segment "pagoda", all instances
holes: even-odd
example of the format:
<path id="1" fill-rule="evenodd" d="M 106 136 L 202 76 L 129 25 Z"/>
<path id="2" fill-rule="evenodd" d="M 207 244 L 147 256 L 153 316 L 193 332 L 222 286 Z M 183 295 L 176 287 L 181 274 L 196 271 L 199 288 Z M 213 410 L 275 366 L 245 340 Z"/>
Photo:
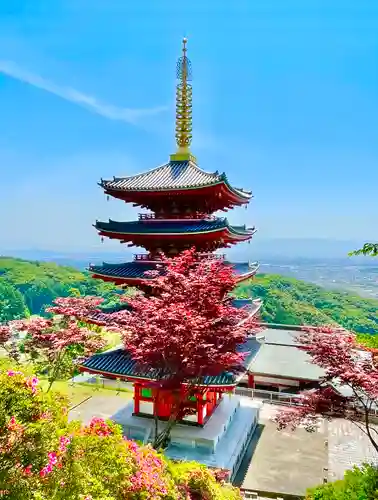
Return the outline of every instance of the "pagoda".
<path id="1" fill-rule="evenodd" d="M 189 152 L 192 136 L 192 103 L 191 64 L 187 56 L 186 39 L 183 40 L 182 55 L 177 62 L 176 119 L 176 134 L 177 150 L 168 163 L 138 175 L 101 181 L 100 185 L 108 195 L 148 210 L 133 222 L 97 221 L 94 226 L 101 236 L 116 239 L 130 247 L 144 247 L 148 253 L 135 254 L 133 263 L 93 265 L 89 267 L 94 277 L 123 286 L 137 286 L 148 292 L 146 272 L 163 267 L 158 265 L 161 254 L 172 257 L 187 249 L 195 247 L 199 256 L 225 260 L 225 256 L 212 253 L 220 249 L 226 249 L 239 242 L 251 240 L 255 228 L 231 225 L 225 217 L 215 217 L 214 212 L 248 204 L 252 196 L 250 192 L 231 186 L 225 174 L 204 172 L 197 164 L 196 158 Z M 231 480 L 235 475 L 258 422 L 258 407 L 249 400 L 232 394 L 241 376 L 226 372 L 215 376 L 204 376 L 196 394 L 187 400 L 194 410 L 172 429 L 171 441 L 165 453 L 173 459 L 196 460 L 212 467 L 228 470 Z M 122 425 L 125 436 L 147 443 L 153 441 L 155 430 L 153 416 L 163 423 L 170 418 L 174 396 L 167 391 L 155 393 L 154 384 L 158 378 L 155 369 L 138 364 L 125 348 L 121 346 L 93 356 L 78 366 L 89 382 L 95 376 L 133 383 L 134 401 L 111 418 Z M 257 350 L 255 338 L 250 338 L 238 349 L 246 354 L 244 364 L 246 369 Z M 251 316 L 261 308 L 260 300 L 234 300 L 234 307 L 248 307 Z M 258 268 L 257 264 L 238 264 L 243 268 L 238 281 L 252 277 Z M 102 316 L 110 314 L 104 311 L 90 318 L 92 323 L 101 324 Z M 185 383 L 181 388 L 186 395 Z"/>
<path id="2" fill-rule="evenodd" d="M 199 166 L 196 159 L 190 152 L 192 137 L 192 106 L 191 63 L 187 56 L 186 39 L 183 40 L 182 55 L 177 62 L 176 115 L 176 153 L 171 155 L 169 162 L 141 174 L 125 177 L 115 177 L 111 180 L 102 180 L 99 184 L 107 195 L 149 211 L 139 214 L 138 221 L 122 222 L 111 220 L 107 222 L 97 221 L 94 225 L 100 236 L 118 240 L 130 247 L 143 247 L 148 253 L 136 253 L 132 262 L 113 264 L 91 265 L 89 269 L 94 277 L 123 286 L 141 286 L 148 277 L 145 273 L 155 269 L 162 253 L 171 258 L 186 249 L 195 247 L 200 255 L 224 260 L 225 256 L 221 254 L 213 254 L 216 250 L 229 248 L 236 243 L 250 240 L 256 229 L 243 226 L 232 226 L 225 217 L 216 217 L 213 212 L 222 211 L 248 204 L 252 196 L 251 192 L 231 186 L 226 174 L 204 172 Z M 256 263 L 245 263 L 236 267 L 240 280 L 248 279 L 256 273 L 258 267 Z"/>

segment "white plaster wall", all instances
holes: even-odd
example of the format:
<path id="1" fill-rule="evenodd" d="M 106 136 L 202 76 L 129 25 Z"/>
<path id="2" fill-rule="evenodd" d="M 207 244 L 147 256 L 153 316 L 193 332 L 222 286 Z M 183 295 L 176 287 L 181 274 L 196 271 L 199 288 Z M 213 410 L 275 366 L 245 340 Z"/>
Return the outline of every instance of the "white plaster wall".
<path id="1" fill-rule="evenodd" d="M 140 404 L 140 412 L 145 414 L 152 415 L 153 415 L 153 402 L 149 402 L 141 401 Z"/>
<path id="2" fill-rule="evenodd" d="M 266 384 L 275 385 L 277 384 L 285 386 L 290 386 L 299 387 L 299 381 L 295 380 L 288 379 L 284 379 L 271 377 L 255 376 L 254 379 L 255 384 L 263 383 Z"/>

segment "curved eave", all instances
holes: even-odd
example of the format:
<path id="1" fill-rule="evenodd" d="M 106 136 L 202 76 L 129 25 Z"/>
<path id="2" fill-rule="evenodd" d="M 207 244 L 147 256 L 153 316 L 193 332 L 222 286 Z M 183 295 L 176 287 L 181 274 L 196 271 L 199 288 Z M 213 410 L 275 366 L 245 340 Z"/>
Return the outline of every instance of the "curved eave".
<path id="1" fill-rule="evenodd" d="M 142 376 L 138 376 L 120 375 L 116 373 L 112 372 L 108 372 L 103 370 L 99 370 L 88 368 L 83 365 L 78 365 L 79 372 L 85 372 L 93 374 L 102 375 L 108 377 L 131 382 L 153 382 L 158 380 L 152 377 Z M 237 378 L 235 380 L 227 384 L 196 384 L 196 387 L 205 387 L 209 389 L 222 390 L 231 391 L 237 384 Z M 181 384 L 185 386 L 189 384 Z"/>
<path id="2" fill-rule="evenodd" d="M 256 266 L 251 267 L 249 271 L 245 273 L 238 276 L 237 279 L 237 283 L 239 284 L 255 276 L 260 266 L 259 265 L 259 264 L 254 265 Z"/>
<path id="3" fill-rule="evenodd" d="M 120 233 L 112 231 L 99 230 L 99 235 L 112 239 L 117 239 L 125 243 L 135 241 L 145 241 L 149 239 L 170 240 L 180 240 L 185 241 L 198 238 L 201 239 L 206 239 L 207 235 L 217 238 L 224 238 L 230 242 L 245 241 L 250 239 L 254 233 L 236 233 L 222 229 L 223 230 L 217 230 L 202 232 L 168 233 Z"/>
<path id="4" fill-rule="evenodd" d="M 104 273 L 99 273 L 97 272 L 92 274 L 92 278 L 97 279 L 101 279 L 102 281 L 115 283 L 113 284 L 118 285 L 124 285 L 135 286 L 137 287 L 145 283 L 145 281 L 149 277 L 141 278 L 118 277 L 116 276 L 108 275 Z"/>
<path id="5" fill-rule="evenodd" d="M 223 225 L 217 227 L 192 231 L 187 230 L 177 231 L 154 231 L 154 224 L 144 225 L 144 228 L 148 228 L 148 230 L 141 231 L 136 230 L 130 231 L 125 230 L 121 231 L 117 230 L 117 225 L 121 224 L 111 220 L 107 223 L 98 221 L 93 225 L 100 235 L 126 241 L 132 241 L 132 238 L 137 237 L 141 239 L 153 237 L 156 238 L 165 238 L 169 239 L 173 237 L 180 239 L 185 239 L 192 236 L 205 236 L 209 234 L 213 235 L 219 233 L 220 237 L 224 233 L 232 239 L 244 240 L 251 238 L 256 231 L 256 229 L 229 225 L 227 219 Z M 130 224 L 129 228 L 138 227 L 133 223 L 124 223 L 124 225 Z"/>
<path id="6" fill-rule="evenodd" d="M 232 205 L 241 205 L 249 203 L 252 197 L 252 193 L 242 191 L 232 187 L 227 180 L 222 180 L 200 186 L 171 187 L 151 189 L 135 189 L 117 188 L 99 184 L 104 190 L 105 194 L 129 202 L 136 202 L 138 198 L 142 199 L 147 197 L 152 198 L 160 196 L 181 196 L 189 193 L 192 195 L 203 196 L 205 191 L 206 192 L 213 189 L 219 192 L 223 191 L 226 195 L 225 201 L 229 201 Z"/>

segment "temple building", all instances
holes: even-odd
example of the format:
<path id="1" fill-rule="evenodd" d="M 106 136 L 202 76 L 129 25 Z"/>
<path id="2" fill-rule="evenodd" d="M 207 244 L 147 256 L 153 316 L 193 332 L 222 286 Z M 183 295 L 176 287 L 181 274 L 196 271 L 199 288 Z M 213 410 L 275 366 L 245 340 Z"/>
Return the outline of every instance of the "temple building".
<path id="1" fill-rule="evenodd" d="M 100 185 L 107 195 L 148 210 L 132 222 L 98 221 L 94 225 L 100 236 L 118 240 L 130 247 L 143 247 L 147 252 L 135 254 L 134 261 L 120 264 L 91 265 L 90 270 L 94 277 L 123 286 L 136 286 L 148 291 L 145 272 L 156 269 L 161 253 L 171 258 L 186 249 L 194 247 L 200 256 L 226 261 L 225 256 L 214 252 L 251 239 L 255 231 L 255 227 L 237 226 L 231 225 L 225 217 L 214 216 L 215 212 L 247 205 L 252 197 L 251 193 L 240 188 L 233 187 L 224 173 L 208 173 L 200 168 L 190 150 L 192 135 L 192 102 L 191 65 L 187 56 L 186 39 L 177 65 L 176 114 L 176 135 L 177 149 L 168 162 L 147 172 L 127 177 L 116 177 L 112 180 L 101 180 Z M 223 373 L 217 376 L 204 377 L 196 395 L 189 398 L 194 411 L 173 428 L 170 446 L 164 452 L 172 458 L 196 460 L 210 466 L 228 470 L 231 478 L 235 475 L 258 421 L 258 407 L 252 401 L 232 394 L 240 378 L 230 373 Z M 152 383 L 158 377 L 153 369 L 138 365 L 123 346 L 91 357 L 80 366 L 80 370 L 90 377 L 97 376 L 131 382 L 134 388 L 134 401 L 113 418 L 123 426 L 125 436 L 151 443 L 154 436 L 154 422 L 151 417 L 157 417 L 163 422 L 171 417 L 172 395 L 166 392 L 157 399 Z M 257 272 L 258 264 L 235 265 L 235 270 L 239 270 L 239 281 L 250 278 Z M 261 306 L 260 300 L 234 300 L 235 307 L 248 307 L 250 316 L 255 314 Z M 246 353 L 245 368 L 249 365 L 254 351 L 248 343 L 254 344 L 253 338 L 239 348 Z M 101 315 L 106 313 L 100 313 L 91 321 L 101 323 Z"/>

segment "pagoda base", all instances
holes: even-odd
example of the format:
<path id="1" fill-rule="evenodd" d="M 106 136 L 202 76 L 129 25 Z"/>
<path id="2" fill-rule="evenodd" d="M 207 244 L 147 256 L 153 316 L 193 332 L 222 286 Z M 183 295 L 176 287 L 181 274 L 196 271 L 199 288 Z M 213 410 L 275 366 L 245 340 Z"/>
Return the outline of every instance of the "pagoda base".
<path id="1" fill-rule="evenodd" d="M 229 471 L 229 477 L 231 481 L 235 477 L 246 450 L 258 423 L 260 405 L 250 399 L 234 395 L 224 395 L 215 411 L 203 427 L 178 424 L 171 431 L 171 443 L 165 451 L 166 456 L 175 460 L 196 461 L 210 467 Z M 133 415 L 133 404 L 131 403 L 112 416 L 112 420 L 121 425 L 125 436 L 131 439 L 137 440 L 147 444 L 153 441 L 155 424 L 153 419 Z M 162 430 L 167 423 L 159 421 L 159 429 Z"/>

